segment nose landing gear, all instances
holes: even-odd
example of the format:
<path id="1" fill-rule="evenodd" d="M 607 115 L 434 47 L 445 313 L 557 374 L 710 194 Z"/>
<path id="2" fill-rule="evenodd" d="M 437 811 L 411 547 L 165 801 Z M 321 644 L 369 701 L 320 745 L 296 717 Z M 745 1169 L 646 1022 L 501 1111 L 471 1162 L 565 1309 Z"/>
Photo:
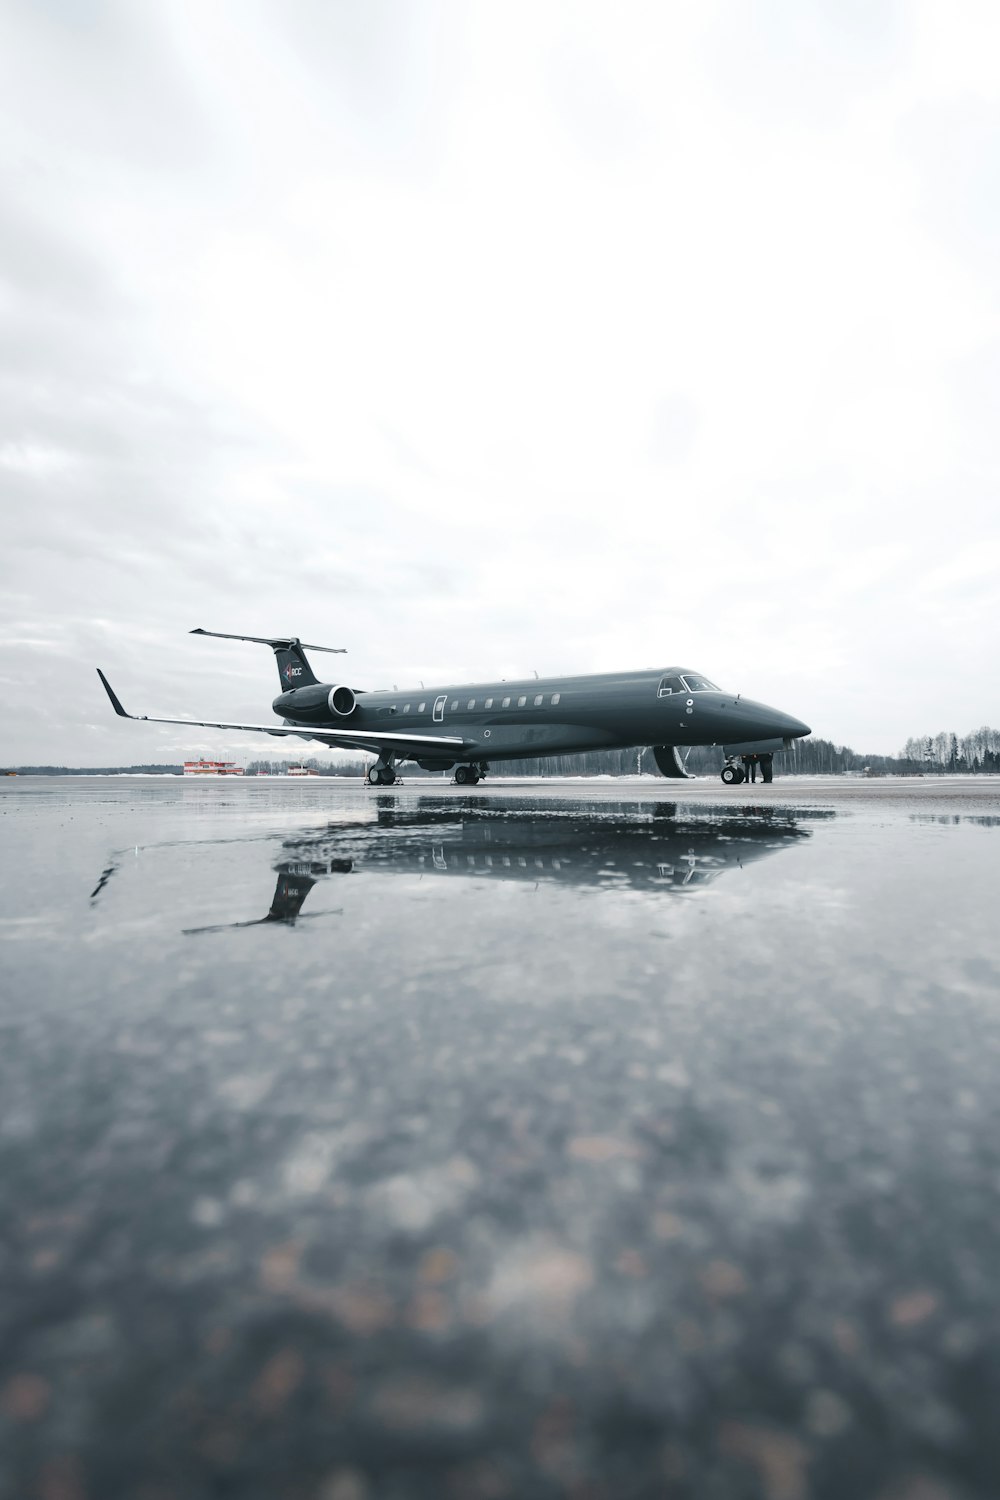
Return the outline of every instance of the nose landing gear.
<path id="1" fill-rule="evenodd" d="M 760 771 L 760 778 L 765 784 L 773 781 L 773 754 L 769 752 L 758 752 L 748 758 L 754 763 L 752 768 Z M 746 771 L 736 762 L 735 758 L 729 757 L 721 773 L 721 779 L 727 785 L 737 785 L 748 779 Z"/>

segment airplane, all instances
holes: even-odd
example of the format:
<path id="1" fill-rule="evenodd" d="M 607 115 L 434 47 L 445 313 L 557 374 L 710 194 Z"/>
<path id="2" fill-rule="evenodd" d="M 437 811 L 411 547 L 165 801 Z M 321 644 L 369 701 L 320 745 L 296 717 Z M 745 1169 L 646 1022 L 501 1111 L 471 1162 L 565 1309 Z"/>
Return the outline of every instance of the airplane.
<path id="1" fill-rule="evenodd" d="M 134 715 L 126 712 L 100 667 L 98 673 L 117 716 L 144 721 L 301 738 L 336 748 L 369 751 L 378 757 L 365 776 L 370 786 L 391 786 L 397 779 L 396 766 L 410 760 L 426 771 L 453 771 L 458 785 L 475 785 L 493 764 L 582 752 L 651 746 L 658 770 L 669 778 L 688 777 L 680 751 L 695 745 L 724 747 L 723 782 L 732 785 L 745 779 L 735 757 L 747 753 L 761 756 L 766 781 L 771 779 L 771 755 L 791 748 L 795 740 L 811 733 L 810 727 L 783 711 L 725 692 L 700 673 L 683 668 L 483 682 L 394 691 L 374 691 L 317 680 L 305 651 L 343 654 L 345 649 L 305 645 L 296 637 L 267 638 L 210 631 L 199 627 L 191 634 L 267 645 L 274 652 L 281 688 L 271 707 L 284 721 L 279 726 Z"/>

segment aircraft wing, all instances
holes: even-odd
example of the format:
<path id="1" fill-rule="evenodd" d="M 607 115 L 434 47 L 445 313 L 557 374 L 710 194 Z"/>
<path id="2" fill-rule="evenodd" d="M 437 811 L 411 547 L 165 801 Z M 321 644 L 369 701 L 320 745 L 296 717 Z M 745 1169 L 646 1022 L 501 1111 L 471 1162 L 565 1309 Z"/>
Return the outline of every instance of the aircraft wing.
<path id="1" fill-rule="evenodd" d="M 117 716 L 139 721 L 212 728 L 282 737 L 295 737 L 317 740 L 334 748 L 367 750 L 375 753 L 384 748 L 401 755 L 426 755 L 442 750 L 456 756 L 468 748 L 462 737 L 412 734 L 374 731 L 327 729 L 304 725 L 261 725 L 216 721 L 205 721 L 130 714 L 125 710 L 99 667 L 97 671 Z"/>

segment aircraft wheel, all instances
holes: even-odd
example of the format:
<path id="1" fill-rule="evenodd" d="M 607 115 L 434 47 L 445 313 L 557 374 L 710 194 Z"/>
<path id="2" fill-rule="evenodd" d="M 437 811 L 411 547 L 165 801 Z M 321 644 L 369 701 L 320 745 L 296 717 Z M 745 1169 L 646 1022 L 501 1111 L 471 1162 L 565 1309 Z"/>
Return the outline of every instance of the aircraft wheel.
<path id="1" fill-rule="evenodd" d="M 380 770 L 376 767 L 371 767 L 366 774 L 366 779 L 370 785 L 376 786 L 381 784 L 382 776 Z"/>
<path id="2" fill-rule="evenodd" d="M 721 776 L 722 781 L 727 785 L 737 785 L 743 782 L 744 778 L 744 774 L 740 768 L 728 764 L 722 771 Z"/>
<path id="3" fill-rule="evenodd" d="M 458 766 L 455 770 L 455 780 L 456 784 L 464 786 L 470 782 L 472 778 L 472 774 L 471 769 L 465 766 Z"/>
<path id="4" fill-rule="evenodd" d="M 396 779 L 396 775 L 394 771 L 391 767 L 387 767 L 382 770 L 380 777 L 381 784 L 386 785 L 392 785 Z"/>

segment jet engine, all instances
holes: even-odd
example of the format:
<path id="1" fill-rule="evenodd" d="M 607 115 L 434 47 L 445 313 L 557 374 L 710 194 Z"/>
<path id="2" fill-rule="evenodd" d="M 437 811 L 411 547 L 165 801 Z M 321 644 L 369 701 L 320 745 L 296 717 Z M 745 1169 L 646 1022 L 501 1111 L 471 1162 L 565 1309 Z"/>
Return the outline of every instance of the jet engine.
<path id="1" fill-rule="evenodd" d="M 340 716 L 348 716 L 354 711 L 356 704 L 355 692 L 350 688 L 344 685 L 337 685 L 330 689 L 328 697 L 329 708 L 331 712 Z"/>

